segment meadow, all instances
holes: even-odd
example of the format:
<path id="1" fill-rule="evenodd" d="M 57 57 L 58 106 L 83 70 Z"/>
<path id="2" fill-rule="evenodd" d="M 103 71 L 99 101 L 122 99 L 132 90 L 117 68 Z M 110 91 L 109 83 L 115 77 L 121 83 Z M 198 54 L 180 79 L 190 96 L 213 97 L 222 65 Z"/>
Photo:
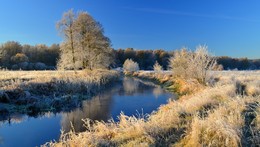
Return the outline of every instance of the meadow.
<path id="1" fill-rule="evenodd" d="M 163 84 L 167 83 L 169 89 L 179 90 L 181 95 L 178 100 L 168 102 L 168 104 L 160 106 L 157 111 L 155 111 L 151 114 L 144 114 L 137 117 L 131 116 L 127 116 L 122 113 L 119 117 L 120 121 L 116 122 L 112 120 L 108 123 L 87 119 L 83 120 L 87 129 L 85 132 L 77 133 L 72 130 L 68 133 L 62 134 L 60 138 L 57 142 L 48 142 L 43 146 L 235 146 L 257 146 L 260 142 L 260 108 L 259 104 L 260 100 L 260 71 L 217 71 L 211 72 L 206 85 L 200 85 L 192 80 L 184 82 L 172 78 L 171 74 L 167 73 L 141 72 L 143 71 L 132 74 L 137 77 L 151 79 L 155 80 Z M 171 80 L 172 85 L 168 85 Z"/>
<path id="2" fill-rule="evenodd" d="M 110 84 L 119 77 L 119 73 L 115 71 L 103 70 L 84 70 L 80 71 L 15 71 L 0 71 L 0 100 L 1 104 L 0 111 L 1 114 L 9 115 L 16 112 L 23 113 L 31 115 L 36 115 L 42 112 L 56 112 L 69 110 L 72 108 L 79 107 L 82 100 L 89 98 Z"/>

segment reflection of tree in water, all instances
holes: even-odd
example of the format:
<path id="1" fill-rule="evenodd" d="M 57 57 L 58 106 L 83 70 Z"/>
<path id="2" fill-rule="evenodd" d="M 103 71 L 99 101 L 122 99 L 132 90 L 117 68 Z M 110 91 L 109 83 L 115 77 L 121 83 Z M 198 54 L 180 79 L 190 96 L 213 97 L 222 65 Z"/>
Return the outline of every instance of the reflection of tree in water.
<path id="1" fill-rule="evenodd" d="M 148 90 L 152 90 L 153 94 L 157 97 L 165 92 L 159 87 L 155 87 L 154 85 L 150 85 L 137 79 L 130 77 L 124 77 L 122 81 L 123 82 L 113 84 L 113 87 L 111 87 L 105 90 L 100 94 L 88 100 L 83 101 L 82 104 L 82 108 L 79 108 L 71 112 L 62 114 L 61 126 L 64 131 L 67 132 L 71 130 L 71 122 L 76 132 L 83 131 L 85 130 L 82 119 L 89 118 L 92 120 L 101 120 L 106 121 L 112 117 L 110 113 L 111 113 L 112 105 L 113 101 L 112 96 L 116 94 L 116 93 L 120 95 L 132 95 L 135 93 L 144 93 Z M 140 104 L 140 108 L 142 107 Z"/>
<path id="2" fill-rule="evenodd" d="M 71 112 L 62 114 L 62 118 L 61 123 L 62 129 L 66 132 L 70 131 L 72 128 L 71 129 L 71 124 L 72 124 L 76 132 L 83 131 L 85 130 L 82 119 L 89 118 L 92 120 L 102 120 L 106 121 L 106 120 L 110 119 L 110 112 L 112 101 L 112 97 L 116 92 L 120 92 L 120 90 L 122 90 L 122 83 L 123 85 L 123 91 L 121 91 L 125 95 L 129 95 L 134 93 L 140 90 L 140 85 L 139 87 L 140 82 L 132 78 L 124 77 L 123 82 L 119 84 L 115 84 L 114 86 L 107 89 L 105 91 L 98 95 L 82 102 L 82 108 L 79 108 Z"/>
<path id="3" fill-rule="evenodd" d="M 163 89 L 160 87 L 155 87 L 153 90 L 153 95 L 157 98 L 164 93 Z"/>
<path id="4" fill-rule="evenodd" d="M 4 141 L 2 137 L 0 137 L 0 145 L 4 143 Z"/>
<path id="5" fill-rule="evenodd" d="M 67 132 L 71 130 L 71 124 L 72 124 L 76 132 L 83 131 L 86 129 L 83 127 L 83 123 L 82 119 L 89 118 L 92 120 L 105 120 L 109 119 L 111 103 L 112 97 L 111 99 L 111 94 L 107 93 L 103 93 L 90 99 L 90 100 L 83 101 L 82 106 L 82 108 L 79 108 L 71 112 L 67 113 L 63 113 L 62 116 L 61 124 L 62 128 L 65 132 Z"/>
<path id="6" fill-rule="evenodd" d="M 139 84 L 141 83 L 133 78 L 125 77 L 123 80 L 123 86 L 125 94 L 130 95 L 131 95 L 136 92 L 139 88 Z"/>
<path id="7" fill-rule="evenodd" d="M 125 77 L 123 80 L 123 83 L 124 95 L 133 95 L 135 93 L 143 93 L 148 90 L 155 87 L 157 86 L 153 84 L 149 84 L 152 82 L 144 82 L 143 80 L 136 78 L 129 77 Z"/>
<path id="8" fill-rule="evenodd" d="M 16 123 L 20 123 L 26 119 L 28 117 L 26 115 L 22 114 L 13 114 L 11 115 L 1 115 L 0 118 L 0 124 L 1 124 L 10 123 L 8 124 Z"/>

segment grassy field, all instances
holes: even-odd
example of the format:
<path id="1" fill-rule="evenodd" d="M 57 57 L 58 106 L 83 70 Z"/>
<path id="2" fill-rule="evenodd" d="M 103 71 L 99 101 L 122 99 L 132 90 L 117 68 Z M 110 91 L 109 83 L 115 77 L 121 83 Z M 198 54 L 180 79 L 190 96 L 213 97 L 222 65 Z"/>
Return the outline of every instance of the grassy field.
<path id="1" fill-rule="evenodd" d="M 50 111 L 55 112 L 64 110 L 68 110 L 74 107 L 78 107 L 81 103 L 81 100 L 88 98 L 104 88 L 114 80 L 118 79 L 119 73 L 115 71 L 102 70 L 98 70 L 92 71 L 82 70 L 84 71 L 77 71 L 76 73 L 73 71 L 0 71 L 0 104 L 1 102 L 0 111 L 1 114 L 8 114 L 17 112 L 21 113 L 25 113 L 33 115 L 39 113 L 37 112 Z"/>
<path id="2" fill-rule="evenodd" d="M 108 123 L 100 122 L 94 122 L 88 119 L 84 120 L 87 131 L 80 133 L 71 132 L 61 135 L 60 141 L 46 143 L 45 146 L 188 146 L 255 146 L 260 144 L 260 80 L 260 71 L 223 71 L 219 72 L 212 72 L 208 80 L 207 85 L 200 85 L 194 80 L 184 82 L 178 81 L 177 90 L 187 89 L 177 101 L 169 101 L 169 103 L 160 107 L 156 112 L 148 115 L 142 115 L 138 117 L 126 116 L 123 114 L 119 115 L 120 121 L 118 122 L 112 121 Z M 176 88 L 175 82 L 169 73 L 152 73 L 140 72 L 133 75 L 140 77 L 154 79 L 164 84 L 168 82 L 173 83 L 167 87 Z"/>

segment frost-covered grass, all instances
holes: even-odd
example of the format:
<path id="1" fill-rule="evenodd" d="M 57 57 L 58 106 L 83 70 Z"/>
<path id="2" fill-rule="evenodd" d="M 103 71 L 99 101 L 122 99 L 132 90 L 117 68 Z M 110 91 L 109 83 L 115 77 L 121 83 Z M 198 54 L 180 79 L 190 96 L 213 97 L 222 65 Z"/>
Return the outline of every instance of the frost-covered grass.
<path id="1" fill-rule="evenodd" d="M 83 70 L 81 71 L 76 71 L 76 73 L 73 71 L 0 71 L 0 105 L 1 103 L 0 112 L 1 114 L 18 112 L 23 113 L 37 113 L 43 111 L 55 111 L 68 110 L 72 107 L 76 107 L 80 105 L 81 100 L 88 98 L 103 89 L 107 85 L 112 83 L 112 81 L 118 79 L 119 73 L 115 71 L 103 70 Z"/>
<path id="2" fill-rule="evenodd" d="M 259 110 L 260 94 L 257 92 L 259 88 L 260 76 L 259 71 L 249 72 L 226 71 L 222 72 L 212 72 L 212 76 L 213 82 L 197 91 L 193 91 L 193 93 L 181 96 L 179 100 L 171 101 L 167 104 L 162 106 L 155 112 L 151 114 L 142 116 L 138 118 L 131 116 L 119 115 L 120 121 L 116 122 L 112 121 L 108 123 L 88 120 L 85 120 L 87 131 L 80 133 L 76 133 L 72 131 L 66 134 L 62 134 L 59 142 L 49 142 L 44 146 L 235 146 L 255 146 L 259 144 L 260 140 L 259 123 L 260 117 Z M 167 75 L 156 76 L 149 72 L 149 76 L 161 78 Z M 254 92 L 249 92 L 253 86 Z M 140 73 L 135 75 L 140 77 Z M 170 80 L 168 76 L 166 77 Z"/>
<path id="3" fill-rule="evenodd" d="M 30 84 L 35 83 L 39 83 L 58 82 L 65 81 L 64 85 L 62 86 L 66 86 L 66 84 L 75 83 L 80 84 L 81 82 L 85 82 L 89 84 L 89 85 L 94 84 L 101 85 L 106 82 L 110 79 L 116 77 L 114 76 L 118 76 L 117 72 L 113 71 L 103 70 L 94 70 L 92 71 L 88 70 L 84 70 L 82 71 L 76 71 L 76 73 L 73 71 L 0 71 L 0 81 L 1 89 L 4 90 L 13 90 L 17 88 L 31 88 L 29 87 L 25 87 Z M 70 87 L 72 89 L 76 87 Z"/>

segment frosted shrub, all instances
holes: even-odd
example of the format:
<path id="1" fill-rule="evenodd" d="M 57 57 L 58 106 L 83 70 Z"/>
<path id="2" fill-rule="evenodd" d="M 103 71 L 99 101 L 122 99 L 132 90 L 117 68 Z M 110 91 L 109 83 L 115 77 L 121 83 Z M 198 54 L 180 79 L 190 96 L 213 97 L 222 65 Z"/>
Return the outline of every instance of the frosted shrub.
<path id="1" fill-rule="evenodd" d="M 161 65 L 156 61 L 156 62 L 153 67 L 154 71 L 157 73 L 161 73 L 163 69 Z"/>
<path id="2" fill-rule="evenodd" d="M 189 51 L 185 49 L 180 50 L 175 52 L 174 56 L 170 58 L 170 64 L 169 62 L 170 67 L 173 71 L 174 76 L 176 77 L 180 77 L 184 79 L 196 79 L 201 83 L 205 84 L 206 83 L 206 79 L 208 75 L 208 71 L 213 70 L 216 65 L 216 61 L 209 53 L 206 46 L 198 46 L 195 51 L 196 52 Z"/>
<path id="3" fill-rule="evenodd" d="M 181 51 L 176 51 L 174 52 L 174 56 L 170 58 L 169 63 L 169 68 L 173 70 L 174 76 L 179 77 L 184 77 L 182 78 L 189 77 L 188 70 L 188 66 L 190 58 L 189 52 L 184 48 L 184 49 L 179 50 Z"/>
<path id="4" fill-rule="evenodd" d="M 139 66 L 138 63 L 134 62 L 132 59 L 129 59 L 125 60 L 125 61 L 123 65 L 123 68 L 125 72 L 134 72 L 139 70 Z"/>

